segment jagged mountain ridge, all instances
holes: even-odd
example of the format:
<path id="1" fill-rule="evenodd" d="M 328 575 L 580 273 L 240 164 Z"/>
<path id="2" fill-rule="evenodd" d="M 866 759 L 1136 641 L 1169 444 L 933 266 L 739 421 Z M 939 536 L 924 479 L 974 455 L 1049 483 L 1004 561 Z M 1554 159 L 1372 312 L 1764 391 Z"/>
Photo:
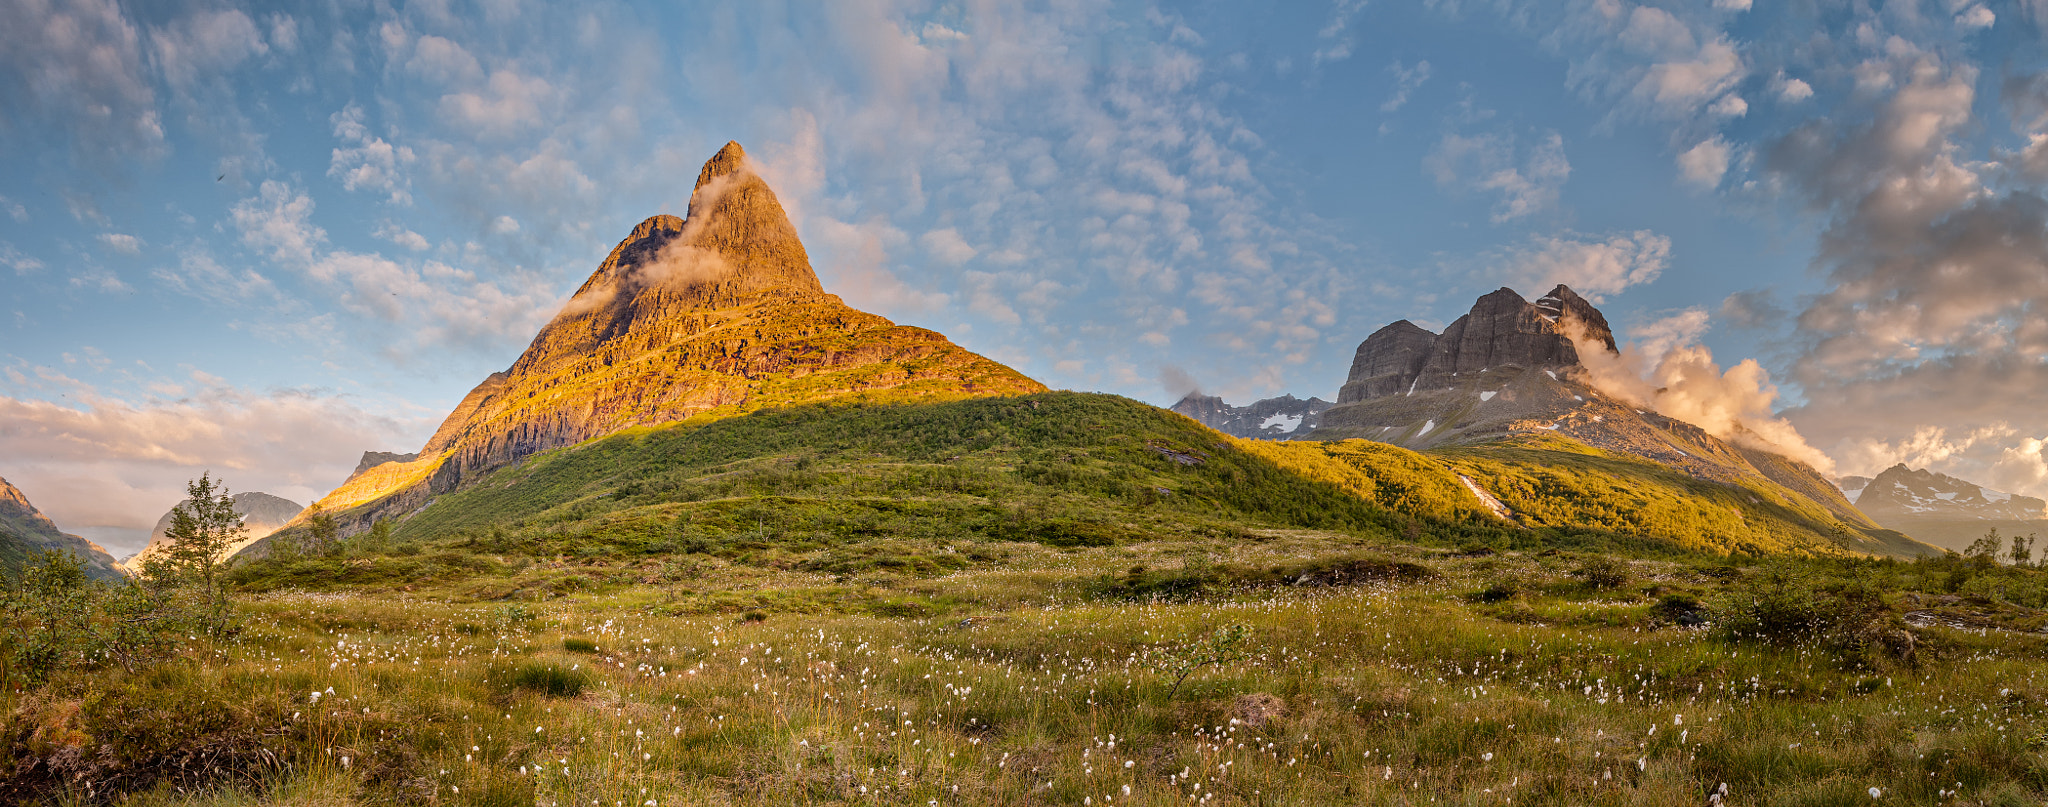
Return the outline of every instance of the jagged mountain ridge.
<path id="1" fill-rule="evenodd" d="M 121 567 L 110 554 L 93 542 L 80 536 L 62 532 L 52 520 L 38 510 L 21 490 L 0 477 L 0 567 L 15 567 L 35 553 L 46 550 L 63 550 L 83 559 L 90 574 L 103 579 L 119 579 L 124 575 Z"/>
<path id="2" fill-rule="evenodd" d="M 1898 463 L 1874 478 L 1846 477 L 1839 481 L 1856 505 L 1882 526 L 1901 531 L 1946 550 L 1961 552 L 1994 529 L 2007 536 L 2031 534 L 2048 538 L 2048 500 L 1992 490 L 1968 481 L 1927 470 L 1915 470 Z"/>
<path id="3" fill-rule="evenodd" d="M 1893 516 L 1988 520 L 2023 520 L 2048 518 L 2048 501 L 1989 489 L 1967 481 L 1927 470 L 1910 469 L 1903 464 L 1896 464 L 1865 483 L 1853 498 L 1860 510 L 1880 521 Z"/>
<path id="4" fill-rule="evenodd" d="M 1848 540 L 1853 550 L 1919 553 L 1933 550 L 1889 533 L 1853 505 L 1832 482 L 1808 465 L 1763 448 L 1761 440 L 1724 439 L 1694 425 L 1642 409 L 1608 395 L 1590 383 L 1579 353 L 1585 348 L 1619 353 L 1604 315 L 1568 287 L 1561 284 L 1533 303 L 1506 287 L 1478 298 L 1470 311 L 1437 335 L 1404 320 L 1379 329 L 1360 344 L 1337 404 L 1323 414 L 1316 439 L 1364 438 L 1419 449 L 1479 444 L 1555 434 L 1598 449 L 1649 460 L 1703 480 L 1753 488 L 1759 496 L 1790 497 L 1813 502 L 1859 536 Z"/>
<path id="5" fill-rule="evenodd" d="M 960 348 L 944 336 L 853 309 L 823 290 L 794 228 L 767 183 L 752 169 L 738 143 L 729 143 L 701 169 L 685 218 L 659 214 L 636 225 L 507 371 L 492 374 L 464 397 L 412 461 L 381 463 L 362 470 L 314 506 L 315 511 L 344 512 L 344 530 L 366 529 L 369 520 L 409 513 L 487 470 L 624 429 L 780 406 L 840 399 L 939 399 L 1039 392 L 1045 387 L 1007 367 Z"/>
<path id="6" fill-rule="evenodd" d="M 1283 440 L 1304 438 L 1317 427 L 1321 413 L 1333 405 L 1318 398 L 1299 399 L 1290 394 L 1260 400 L 1244 407 L 1232 406 L 1219 397 L 1202 395 L 1197 391 L 1189 394 L 1171 407 L 1171 411 L 1187 416 L 1217 431 L 1241 438 Z"/>
<path id="7" fill-rule="evenodd" d="M 290 523 L 305 509 L 303 505 L 274 495 L 258 491 L 246 491 L 232 494 L 231 498 L 235 511 L 244 518 L 244 532 L 242 538 L 232 543 L 228 551 L 230 555 L 257 542 Z M 163 551 L 170 544 L 166 533 L 172 523 L 176 508 L 189 503 L 188 499 L 180 502 L 161 516 L 151 532 L 150 539 L 143 549 L 134 555 L 121 561 L 123 567 L 132 572 L 139 572 L 147 561 Z"/>

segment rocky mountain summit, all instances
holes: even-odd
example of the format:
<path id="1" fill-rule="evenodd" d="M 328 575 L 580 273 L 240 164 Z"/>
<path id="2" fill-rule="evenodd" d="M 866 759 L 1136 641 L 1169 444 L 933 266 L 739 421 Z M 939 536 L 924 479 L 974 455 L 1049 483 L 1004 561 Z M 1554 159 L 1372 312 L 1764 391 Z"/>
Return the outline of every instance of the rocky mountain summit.
<path id="1" fill-rule="evenodd" d="M 1874 478 L 1850 476 L 1839 480 L 1840 486 L 1857 507 L 1882 526 L 1904 532 L 1941 548 L 1961 552 L 1994 529 L 2005 535 L 2048 535 L 2048 500 L 1993 490 L 1968 481 L 1923 469 L 1915 470 L 1898 463 Z"/>
<path id="2" fill-rule="evenodd" d="M 1189 394 L 1171 407 L 1172 411 L 1185 415 L 1213 429 L 1241 438 L 1283 440 L 1304 438 L 1317 427 L 1321 413 L 1334 404 L 1317 398 L 1299 399 L 1290 394 L 1261 400 L 1242 407 L 1228 405 L 1221 397 L 1201 395 L 1198 391 Z"/>
<path id="3" fill-rule="evenodd" d="M 1469 311 L 1438 335 L 1404 320 L 1382 327 L 1360 344 L 1337 404 L 1323 413 L 1315 437 L 1322 439 L 1363 438 L 1421 450 L 1556 434 L 1595 448 L 1649 460 L 1702 480 L 1753 487 L 1776 496 L 1810 500 L 1853 529 L 1881 529 L 1829 481 L 1807 464 L 1781 455 L 1747 433 L 1722 436 L 1615 398 L 1592 385 L 1583 363 L 1584 351 L 1619 352 L 1604 314 L 1569 288 L 1561 284 L 1532 303 L 1506 287 L 1480 297 Z"/>
<path id="4" fill-rule="evenodd" d="M 1045 388 L 1011 369 L 954 345 L 942 335 L 853 309 L 823 289 L 793 225 L 738 143 L 727 143 L 699 173 L 686 216 L 655 215 L 634 227 L 510 368 L 487 377 L 464 397 L 414 459 L 385 461 L 362 469 L 314 508 L 344 514 L 344 530 L 365 529 L 370 519 L 406 514 L 483 473 L 541 452 L 633 427 L 739 414 L 763 408 L 836 400 L 892 401 L 1024 394 Z"/>
<path id="5" fill-rule="evenodd" d="M 80 536 L 62 532 L 53 521 L 39 511 L 20 489 L 0 477 L 0 567 L 15 567 L 35 553 L 47 550 L 62 550 L 84 559 L 89 574 L 105 579 L 119 579 L 123 574 L 122 570 L 109 553 L 93 542 Z"/>
<path id="6" fill-rule="evenodd" d="M 236 512 L 244 518 L 245 531 L 242 538 L 230 545 L 229 555 L 257 542 L 290 523 L 304 510 L 304 505 L 267 493 L 255 491 L 233 493 L 231 498 Z M 129 572 L 139 572 L 146 561 L 163 551 L 170 544 L 166 533 L 172 523 L 176 507 L 186 505 L 191 500 L 184 500 L 165 512 L 154 526 L 148 542 L 141 551 L 121 562 Z"/>
<path id="7" fill-rule="evenodd" d="M 1881 522 L 1890 517 L 1901 516 L 1988 520 L 2020 520 L 2048 518 L 2048 501 L 1989 489 L 1964 480 L 1927 470 L 1915 470 L 1898 463 L 1872 479 L 1852 477 L 1843 480 L 1845 490 L 1862 511 Z"/>

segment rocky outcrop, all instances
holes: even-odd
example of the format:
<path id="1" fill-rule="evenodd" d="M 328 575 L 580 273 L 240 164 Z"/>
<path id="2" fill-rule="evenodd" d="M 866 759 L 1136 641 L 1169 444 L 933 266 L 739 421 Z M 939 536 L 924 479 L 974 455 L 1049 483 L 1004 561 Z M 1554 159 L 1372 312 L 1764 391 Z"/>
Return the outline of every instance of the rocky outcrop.
<path id="1" fill-rule="evenodd" d="M 1404 320 L 1378 330 L 1360 345 L 1338 404 L 1323 413 L 1314 439 L 1364 438 L 1419 449 L 1523 439 L 1542 444 L 1547 434 L 1567 437 L 1584 446 L 1643 459 L 1699 479 L 1768 493 L 1780 503 L 1819 509 L 1845 530 L 1844 548 L 1877 554 L 1913 555 L 1933 551 L 1884 528 L 1856 508 L 1828 479 L 1806 464 L 1755 447 L 1764 441 L 1748 433 L 1717 436 L 1698 426 L 1638 408 L 1592 387 L 1582 365 L 1582 350 L 1616 351 L 1612 330 L 1599 310 L 1562 284 L 1532 303 L 1505 287 L 1479 298 L 1469 311 L 1436 336 Z"/>
<path id="2" fill-rule="evenodd" d="M 1348 403 L 1395 394 L 1411 389 L 1429 358 L 1438 335 L 1403 319 L 1388 325 L 1373 333 L 1358 347 L 1346 382 L 1340 390 L 1338 403 Z"/>
<path id="3" fill-rule="evenodd" d="M 405 463 L 415 461 L 418 457 L 418 453 L 404 453 L 369 451 L 365 451 L 357 466 L 349 477 L 353 478 L 372 468 L 387 463 Z"/>
<path id="4" fill-rule="evenodd" d="M 17 567 L 36 553 L 48 550 L 56 550 L 68 552 L 84 560 L 89 574 L 102 579 L 118 579 L 123 576 L 123 571 L 113 557 L 97 544 L 80 536 L 62 532 L 53 521 L 39 511 L 20 490 L 0 477 L 0 569 Z"/>
<path id="5" fill-rule="evenodd" d="M 1568 307 L 1562 311 L 1533 305 L 1511 289 L 1501 288 L 1480 298 L 1466 315 L 1453 322 L 1435 341 L 1412 386 L 1418 389 L 1439 389 L 1453 385 L 1458 375 L 1505 367 L 1536 368 L 1567 368 L 1579 365 L 1578 352 L 1568 332 L 1564 312 L 1577 313 Z M 1561 285 L 1544 299 L 1579 299 L 1568 288 Z"/>
<path id="6" fill-rule="evenodd" d="M 231 498 L 235 511 L 245 519 L 243 537 L 231 544 L 229 551 L 230 555 L 265 538 L 291 522 L 304 509 L 303 505 L 263 492 L 248 491 L 233 494 Z M 171 541 L 166 534 L 172 523 L 176 507 L 186 505 L 191 500 L 184 500 L 161 516 L 153 529 L 148 543 L 140 552 L 122 562 L 129 571 L 140 571 L 145 562 L 164 551 Z"/>
<path id="7" fill-rule="evenodd" d="M 1274 398 L 1264 399 L 1243 407 L 1229 405 L 1219 397 L 1202 395 L 1198 392 L 1187 395 L 1170 409 L 1191 418 L 1213 429 L 1233 436 L 1251 439 L 1289 440 L 1306 437 L 1317 425 L 1321 413 L 1333 405 L 1318 398 L 1303 400 L 1288 394 Z"/>
<path id="8" fill-rule="evenodd" d="M 1045 387 L 1011 369 L 956 346 L 941 335 L 853 309 L 823 289 L 794 228 L 768 185 L 755 173 L 739 144 L 729 143 L 701 169 L 685 218 L 657 214 L 634 227 L 510 368 L 487 378 L 463 398 L 413 460 L 366 467 L 313 508 L 343 514 L 344 530 L 367 528 L 368 519 L 402 515 L 430 503 L 434 492 L 454 489 L 481 474 L 532 455 L 634 427 L 836 399 L 901 400 L 1020 394 L 1042 391 Z"/>

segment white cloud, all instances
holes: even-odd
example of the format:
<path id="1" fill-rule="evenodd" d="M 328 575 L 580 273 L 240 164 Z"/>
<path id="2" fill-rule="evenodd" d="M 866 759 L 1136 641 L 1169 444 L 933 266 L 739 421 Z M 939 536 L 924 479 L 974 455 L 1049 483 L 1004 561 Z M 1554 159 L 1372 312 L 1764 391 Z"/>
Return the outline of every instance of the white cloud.
<path id="1" fill-rule="evenodd" d="M 518 232 L 521 228 L 520 222 L 508 215 L 501 215 L 492 220 L 491 231 L 498 234 L 509 234 Z"/>
<path id="2" fill-rule="evenodd" d="M 326 241 L 325 231 L 312 223 L 310 219 L 314 206 L 312 199 L 281 182 L 266 181 L 259 187 L 259 195 L 239 202 L 230 211 L 232 219 L 242 234 L 242 242 L 253 248 L 267 252 L 273 261 L 300 267 L 313 262 L 315 249 Z"/>
<path id="3" fill-rule="evenodd" d="M 957 266 L 973 258 L 978 254 L 978 250 L 966 242 L 956 229 L 949 227 L 927 231 L 920 240 L 927 252 L 942 263 Z"/>
<path id="4" fill-rule="evenodd" d="M 1424 160 L 1424 166 L 1440 185 L 1489 191 L 1500 197 L 1492 216 L 1496 224 L 1551 210 L 1557 206 L 1563 185 L 1569 176 L 1571 167 L 1564 153 L 1561 135 L 1551 132 L 1532 148 L 1519 149 L 1516 139 L 1505 135 L 1465 136 L 1447 133 Z M 1523 152 L 1523 159 L 1516 164 L 1517 151 Z"/>
<path id="5" fill-rule="evenodd" d="M 165 28 L 150 30 L 150 44 L 155 63 L 174 87 L 187 88 L 212 75 L 236 66 L 246 59 L 268 53 L 269 45 L 253 20 L 240 10 L 227 9 L 198 12 L 175 21 Z"/>
<path id="6" fill-rule="evenodd" d="M 1318 32 L 1318 38 L 1325 42 L 1311 55 L 1315 65 L 1346 60 L 1352 55 L 1355 42 L 1349 30 L 1356 17 L 1366 5 L 1366 0 L 1334 0 L 1328 21 Z"/>
<path id="7" fill-rule="evenodd" d="M 1790 104 L 1802 102 L 1812 97 L 1814 92 L 1811 86 L 1803 80 L 1789 77 L 1781 72 L 1772 81 L 1772 90 L 1780 102 Z"/>
<path id="8" fill-rule="evenodd" d="M 1528 244 L 1495 256 L 1507 283 L 1529 289 L 1546 290 L 1561 282 L 1596 304 L 1630 287 L 1653 282 L 1667 266 L 1671 247 L 1670 239 L 1646 230 L 1612 235 L 1602 239 L 1573 234 L 1532 239 Z"/>
<path id="9" fill-rule="evenodd" d="M 77 161 L 101 169 L 141 157 L 145 159 L 162 154 L 164 133 L 151 80 L 145 73 L 141 32 L 115 0 L 11 0 L 0 13 L 8 22 L 0 28 L 0 61 L 9 80 L 0 83 L 6 118 L 38 113 L 65 130 Z"/>
<path id="10" fill-rule="evenodd" d="M 484 72 L 478 60 L 463 46 L 449 39 L 432 35 L 423 35 L 413 45 L 413 55 L 406 63 L 407 69 L 420 76 L 442 83 L 452 85 L 478 83 L 484 78 Z"/>
<path id="11" fill-rule="evenodd" d="M 334 134 L 345 146 L 333 149 L 327 176 L 341 180 L 344 188 L 351 191 L 368 190 L 388 194 L 388 201 L 394 204 L 407 205 L 411 204 L 410 179 L 404 170 L 416 160 L 413 150 L 406 146 L 396 146 L 371 134 L 363 121 L 363 110 L 353 103 L 331 117 Z"/>
<path id="12" fill-rule="evenodd" d="M 6 265 L 18 275 L 25 275 L 39 271 L 45 268 L 45 264 L 41 260 L 21 252 L 10 243 L 0 241 L 0 265 Z"/>
<path id="13" fill-rule="evenodd" d="M 347 476 L 363 450 L 409 450 L 423 440 L 433 421 L 417 412 L 395 414 L 369 409 L 359 400 L 315 389 L 245 390 L 198 371 L 162 387 L 178 391 L 169 396 L 122 399 L 104 395 L 92 386 L 43 369 L 32 383 L 62 388 L 70 404 L 0 394 L 0 456 L 14 457 L 8 479 L 34 492 L 34 503 L 64 529 L 115 528 L 134 536 L 134 544 L 118 549 L 137 549 L 158 517 L 183 498 L 183 483 L 207 471 L 236 491 L 258 490 L 308 503 Z"/>
<path id="14" fill-rule="evenodd" d="M 1836 471 L 1832 457 L 1812 447 L 1791 422 L 1773 413 L 1779 393 L 1766 370 L 1753 359 L 1745 359 L 1725 371 L 1698 339 L 1708 328 L 1708 315 L 1700 308 L 1681 310 L 1630 331 L 1634 339 L 1616 355 L 1607 353 L 1603 345 L 1577 335 L 1580 356 L 1592 383 L 1605 393 L 1699 427 L 1720 438 L 1744 446 L 1773 452 L 1807 463 L 1826 475 Z"/>
<path id="15" fill-rule="evenodd" d="M 1748 112 L 1748 103 L 1738 95 L 1730 93 L 1716 100 L 1708 109 L 1711 114 L 1721 117 L 1742 117 Z"/>
<path id="16" fill-rule="evenodd" d="M 1717 136 L 1701 142 L 1676 157 L 1682 180 L 1701 188 L 1710 190 L 1718 186 L 1730 163 L 1730 143 Z"/>
<path id="17" fill-rule="evenodd" d="M 110 249 L 120 254 L 131 256 L 139 255 L 143 246 L 143 242 L 135 236 L 121 233 L 101 233 L 95 237 Z"/>
<path id="18" fill-rule="evenodd" d="M 379 225 L 373 233 L 374 236 L 414 251 L 424 251 L 432 247 L 430 242 L 422 235 L 392 221 L 385 221 Z"/>
<path id="19" fill-rule="evenodd" d="M 1974 30 L 1988 29 L 1996 23 L 1996 15 L 1989 9 L 1982 5 L 1972 5 L 1955 16 L 1956 25 L 1960 28 Z"/>
<path id="20" fill-rule="evenodd" d="M 1420 60 L 1412 67 L 1407 67 L 1397 61 L 1389 65 L 1388 70 L 1395 78 L 1395 87 L 1393 93 L 1380 107 L 1380 111 L 1387 113 L 1395 112 L 1407 103 L 1412 93 L 1430 78 L 1432 69 L 1428 60 Z"/>
<path id="21" fill-rule="evenodd" d="M 490 137 L 507 137 L 543 124 L 545 110 L 553 106 L 559 92 L 552 83 L 541 77 L 524 75 L 513 70 L 501 69 L 492 73 L 483 92 L 462 92 L 446 95 L 441 100 L 441 109 L 448 117 L 466 126 L 475 134 Z"/>

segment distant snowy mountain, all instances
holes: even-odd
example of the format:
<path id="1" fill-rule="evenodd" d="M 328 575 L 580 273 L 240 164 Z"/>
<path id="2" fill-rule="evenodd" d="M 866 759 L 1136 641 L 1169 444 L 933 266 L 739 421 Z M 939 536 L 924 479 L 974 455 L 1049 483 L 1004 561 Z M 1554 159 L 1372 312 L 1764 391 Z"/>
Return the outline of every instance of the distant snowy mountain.
<path id="1" fill-rule="evenodd" d="M 2005 535 L 2048 535 L 2048 501 L 1986 488 L 1970 482 L 1926 470 L 1912 470 L 1900 464 L 1886 470 L 1874 478 L 1844 477 L 1837 482 L 1857 507 L 1882 526 L 1900 531 L 1917 539 L 1953 551 L 1962 551 L 1994 529 Z"/>
<path id="2" fill-rule="evenodd" d="M 1221 432 L 1242 438 L 1280 440 L 1298 439 L 1304 437 L 1316 427 L 1322 412 L 1331 407 L 1332 403 L 1316 398 L 1301 400 L 1289 394 L 1240 407 L 1227 404 L 1219 397 L 1191 393 L 1173 406 L 1172 411 L 1185 415 Z"/>
<path id="3" fill-rule="evenodd" d="M 1938 517 L 1989 520 L 2016 520 L 2048 518 L 2048 501 L 1989 489 L 1964 480 L 1925 470 L 1913 470 L 1901 464 L 1892 467 L 1870 480 L 1853 477 L 1842 479 L 1843 489 L 1863 512 L 1882 522 L 1886 516 Z"/>

